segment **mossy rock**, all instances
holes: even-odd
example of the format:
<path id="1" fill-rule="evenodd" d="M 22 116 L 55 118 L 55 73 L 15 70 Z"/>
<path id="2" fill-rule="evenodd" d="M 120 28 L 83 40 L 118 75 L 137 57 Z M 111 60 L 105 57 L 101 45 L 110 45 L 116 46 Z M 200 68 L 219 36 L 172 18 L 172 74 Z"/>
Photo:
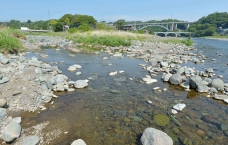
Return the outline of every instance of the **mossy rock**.
<path id="1" fill-rule="evenodd" d="M 165 115 L 161 114 L 156 114 L 155 116 L 154 114 L 153 121 L 154 121 L 156 125 L 161 126 L 166 126 L 170 121 L 169 117 Z"/>

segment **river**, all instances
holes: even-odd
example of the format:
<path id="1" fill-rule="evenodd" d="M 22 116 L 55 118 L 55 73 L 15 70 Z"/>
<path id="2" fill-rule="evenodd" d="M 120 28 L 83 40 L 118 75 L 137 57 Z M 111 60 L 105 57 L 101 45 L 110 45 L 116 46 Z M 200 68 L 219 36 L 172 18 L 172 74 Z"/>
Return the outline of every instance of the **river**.
<path id="1" fill-rule="evenodd" d="M 73 140 L 81 138 L 89 145 L 140 145 L 140 138 L 144 130 L 148 127 L 153 127 L 163 131 L 172 137 L 175 145 L 180 145 L 184 144 L 189 145 L 225 145 L 228 141 L 228 104 L 206 97 L 207 94 L 202 93 L 198 93 L 193 90 L 187 92 L 181 87 L 161 82 L 161 73 L 154 77 L 158 82 L 150 85 L 140 82 L 144 76 L 150 74 L 138 64 L 147 64 L 141 60 L 134 58 L 118 58 L 102 53 L 98 56 L 91 54 L 75 54 L 75 57 L 69 57 L 69 52 L 62 48 L 59 53 L 53 49 L 45 49 L 45 52 L 49 57 L 40 59 L 47 62 L 58 62 L 58 65 L 65 75 L 67 75 L 71 80 L 86 79 L 91 78 L 88 88 L 73 91 L 75 92 L 55 93 L 60 97 L 54 100 L 54 104 L 46 104 L 47 109 L 36 115 L 32 115 L 28 112 L 21 112 L 19 116 L 22 116 L 22 128 L 26 128 L 35 123 L 40 123 L 44 121 L 49 121 L 48 130 L 59 128 L 64 132 L 69 132 L 66 134 L 61 134 L 59 138 L 55 139 L 51 144 L 59 145 L 70 144 Z M 209 39 L 193 38 L 196 50 L 192 52 L 207 55 L 207 60 L 203 63 L 196 64 L 189 62 L 181 65 L 194 67 L 199 70 L 203 70 L 206 68 L 210 68 L 214 69 L 215 74 L 223 76 L 222 81 L 228 82 L 227 70 L 228 58 L 228 41 L 216 40 Z M 157 114 L 165 114 L 166 110 L 163 106 L 170 110 L 176 103 L 185 103 L 187 107 L 173 117 L 181 124 L 178 125 L 173 119 L 165 126 L 158 126 L 153 120 L 153 116 Z M 79 71 L 83 73 L 79 76 L 75 76 L 75 72 L 68 72 L 67 69 L 72 64 L 80 64 L 82 67 Z M 108 75 L 110 72 L 125 70 L 125 72 L 112 77 Z M 167 88 L 167 91 L 163 91 L 153 90 L 154 87 Z M 36 56 L 36 53 L 30 53 L 26 57 Z M 110 59 L 102 60 L 106 55 Z M 147 103 L 147 100 L 151 100 L 152 104 Z M 207 121 L 203 119 L 206 115 Z M 216 62 L 211 60 L 216 58 Z"/>

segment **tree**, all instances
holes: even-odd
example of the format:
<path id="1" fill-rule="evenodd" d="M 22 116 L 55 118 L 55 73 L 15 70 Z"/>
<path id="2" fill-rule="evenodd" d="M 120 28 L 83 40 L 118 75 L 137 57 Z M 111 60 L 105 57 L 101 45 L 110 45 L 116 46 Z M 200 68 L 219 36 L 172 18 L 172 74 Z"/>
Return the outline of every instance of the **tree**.
<path id="1" fill-rule="evenodd" d="M 123 30 L 123 27 L 125 23 L 125 20 L 121 19 L 115 22 L 114 23 L 114 24 L 118 30 Z"/>
<path id="2" fill-rule="evenodd" d="M 70 25 L 71 23 L 71 19 L 72 21 L 73 15 L 71 14 L 66 14 L 62 16 L 59 20 L 61 22 L 66 25 Z"/>
<path id="3" fill-rule="evenodd" d="M 21 27 L 20 22 L 19 20 L 10 20 L 9 25 L 10 28 L 15 29 L 20 29 L 20 25 Z"/>
<path id="4" fill-rule="evenodd" d="M 97 22 L 92 16 L 84 15 L 77 15 L 77 14 L 73 16 L 72 21 L 72 25 L 76 27 L 77 27 L 83 24 L 86 24 L 91 27 L 95 28 Z"/>

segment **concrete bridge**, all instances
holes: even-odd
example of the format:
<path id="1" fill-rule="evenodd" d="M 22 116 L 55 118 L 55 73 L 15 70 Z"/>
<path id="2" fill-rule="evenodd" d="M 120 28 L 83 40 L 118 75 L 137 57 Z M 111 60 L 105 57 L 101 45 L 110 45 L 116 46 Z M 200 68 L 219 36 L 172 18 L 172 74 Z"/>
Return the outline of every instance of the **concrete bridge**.
<path id="1" fill-rule="evenodd" d="M 160 34 L 164 34 L 165 36 L 165 37 L 169 34 L 175 34 L 176 37 L 181 34 L 191 34 L 191 32 L 154 32 L 155 35 Z"/>
<path id="2" fill-rule="evenodd" d="M 163 28 L 167 30 L 167 31 L 171 31 L 175 29 L 177 29 L 178 24 L 185 24 L 187 25 L 187 29 L 189 28 L 190 24 L 195 23 L 197 22 L 163 22 L 161 23 L 146 23 L 132 24 L 124 25 L 123 29 L 126 30 L 141 30 L 147 27 L 154 26 L 162 27 Z"/>

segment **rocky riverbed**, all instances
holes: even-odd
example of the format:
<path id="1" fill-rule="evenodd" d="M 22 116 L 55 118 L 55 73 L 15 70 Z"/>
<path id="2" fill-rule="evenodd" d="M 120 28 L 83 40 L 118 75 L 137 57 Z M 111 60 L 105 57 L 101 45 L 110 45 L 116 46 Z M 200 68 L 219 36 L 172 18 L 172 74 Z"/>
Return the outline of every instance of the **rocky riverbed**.
<path id="1" fill-rule="evenodd" d="M 70 92 L 89 86 L 89 78 L 69 80 L 55 64 L 55 62 L 49 64 L 39 60 L 38 57 L 26 58 L 24 53 L 16 55 L 0 55 L 0 106 L 1 132 L 2 133 L 1 138 L 7 142 L 15 142 L 12 144 L 36 144 L 40 141 L 40 144 L 47 144 L 64 132 L 58 129 L 43 133 L 42 134 L 42 129 L 46 127 L 50 122 L 46 122 L 32 126 L 26 129 L 21 128 L 21 118 L 17 117 L 13 118 L 7 114 L 7 112 L 28 111 L 38 113 L 46 109 L 45 104 L 47 103 L 54 104 L 53 98 L 59 98 L 54 92 Z M 162 80 L 174 85 L 179 85 L 187 91 L 194 89 L 199 92 L 207 93 L 207 97 L 212 97 L 228 102 L 227 98 L 228 85 L 222 81 L 222 77 L 218 73 L 219 78 L 209 78 L 215 76 L 213 69 L 209 68 L 205 69 L 205 71 L 200 71 L 187 66 L 181 66 L 179 65 L 186 62 L 201 63 L 207 61 L 207 57 L 202 54 L 195 54 L 190 52 L 196 48 L 192 47 L 188 47 L 181 44 L 165 44 L 161 42 L 147 42 L 133 41 L 132 46 L 128 47 L 107 47 L 102 50 L 109 54 L 110 57 L 103 58 L 103 61 L 107 61 L 111 57 L 123 58 L 124 56 L 135 58 L 139 58 L 145 61 L 145 64 L 139 64 L 142 68 L 149 72 L 150 76 L 149 75 L 142 78 L 142 83 L 151 84 L 155 83 L 159 80 L 152 78 L 160 73 L 164 73 Z M 23 40 L 25 47 L 29 48 L 33 51 L 41 51 L 40 47 L 57 47 L 55 51 L 59 51 L 59 47 L 71 49 L 78 46 L 71 41 L 57 37 L 39 36 L 28 36 L 28 40 Z M 156 137 L 156 132 L 158 136 L 161 132 L 151 128 L 146 129 L 145 132 L 141 139 L 142 143 L 145 145 Z M 177 103 L 170 112 L 174 114 L 189 106 L 183 103 Z M 69 71 L 77 71 L 74 75 L 81 75 L 80 70 L 83 66 L 76 64 L 67 66 Z M 123 73 L 125 72 L 116 70 L 106 75 L 113 76 Z M 167 144 L 172 144 L 172 139 L 167 136 L 160 140 L 167 140 Z M 166 91 L 166 88 L 160 88 L 158 87 L 153 90 L 162 91 Z M 39 54 L 40 59 L 41 58 L 49 57 L 45 54 Z M 207 120 L 214 120 L 207 116 L 202 119 Z M 79 140 L 71 144 L 77 145 L 77 142 L 84 142 Z M 98 55 L 102 52 L 95 52 L 95 55 Z M 146 101 L 151 104 L 151 99 Z M 70 55 L 69 57 L 74 57 L 74 55 Z M 223 93 L 221 96 L 218 92 Z M 57 62 L 61 64 L 65 62 Z M 225 129 L 223 133 L 227 133 Z M 151 133 L 155 136 L 150 136 Z"/>

